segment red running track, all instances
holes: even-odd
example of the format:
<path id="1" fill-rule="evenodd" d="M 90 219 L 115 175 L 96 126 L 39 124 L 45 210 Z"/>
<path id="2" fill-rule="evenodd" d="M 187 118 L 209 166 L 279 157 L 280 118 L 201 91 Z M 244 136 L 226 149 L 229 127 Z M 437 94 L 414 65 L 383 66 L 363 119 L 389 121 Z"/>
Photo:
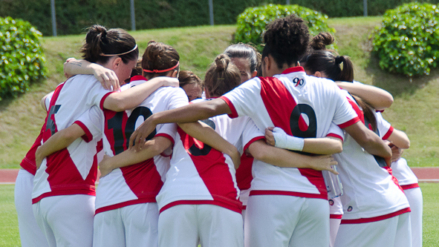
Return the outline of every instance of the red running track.
<path id="1" fill-rule="evenodd" d="M 412 168 L 413 172 L 415 173 L 419 180 L 419 182 L 435 182 L 439 183 L 439 168 L 423 167 L 421 168 Z M 19 170 L 17 169 L 0 169 L 0 184 L 14 184 Z"/>

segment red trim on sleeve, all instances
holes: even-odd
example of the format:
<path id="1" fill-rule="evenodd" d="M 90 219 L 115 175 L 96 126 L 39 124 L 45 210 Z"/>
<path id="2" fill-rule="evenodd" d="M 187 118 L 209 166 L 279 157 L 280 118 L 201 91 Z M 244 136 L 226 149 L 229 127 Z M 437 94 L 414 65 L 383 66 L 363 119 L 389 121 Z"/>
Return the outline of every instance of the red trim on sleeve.
<path id="1" fill-rule="evenodd" d="M 416 188 L 420 188 L 419 187 L 418 183 L 413 183 L 415 184 L 401 185 L 401 187 L 404 191 L 405 190 Z"/>
<path id="2" fill-rule="evenodd" d="M 148 81 L 148 79 L 141 75 L 136 75 L 130 78 L 130 82 L 141 80 Z"/>
<path id="3" fill-rule="evenodd" d="M 100 102 L 100 106 L 101 110 L 104 110 L 104 102 L 107 97 L 111 94 L 115 92 L 109 92 L 103 96 Z"/>
<path id="4" fill-rule="evenodd" d="M 76 124 L 86 133 L 82 136 L 81 136 L 84 141 L 88 143 L 89 142 L 93 140 L 93 136 L 89 130 L 83 123 L 79 121 L 75 121 L 74 124 Z"/>
<path id="5" fill-rule="evenodd" d="M 340 214 L 330 214 L 330 219 L 342 219 L 342 216 L 344 215 Z"/>
<path id="6" fill-rule="evenodd" d="M 304 68 L 300 66 L 298 66 L 294 67 L 288 68 L 281 73 L 283 74 L 287 74 L 297 72 L 305 72 Z"/>
<path id="7" fill-rule="evenodd" d="M 376 112 L 377 112 L 381 113 L 385 111 L 383 110 L 376 110 Z"/>
<path id="8" fill-rule="evenodd" d="M 339 127 L 343 129 L 344 128 L 346 128 L 360 121 L 360 119 L 358 116 L 342 124 L 338 125 Z"/>
<path id="9" fill-rule="evenodd" d="M 394 130 L 393 126 L 390 126 L 389 130 L 387 132 L 383 137 L 382 139 L 385 140 L 387 140 L 393 132 Z"/>
<path id="10" fill-rule="evenodd" d="M 224 96 L 219 97 L 224 100 L 229 107 L 232 113 L 227 115 L 231 118 L 237 118 L 238 116 L 238 114 L 233 104 L 229 99 Z"/>
<path id="11" fill-rule="evenodd" d="M 171 141 L 173 146 L 175 145 L 175 142 L 173 138 L 169 135 L 165 133 L 160 133 L 154 136 L 155 137 L 164 137 L 170 140 Z"/>
<path id="12" fill-rule="evenodd" d="M 392 213 L 380 216 L 368 218 L 352 219 L 345 219 L 341 221 L 341 224 L 357 224 L 374 222 L 383 220 L 391 218 L 402 214 L 411 212 L 411 210 L 409 207 Z"/>
<path id="13" fill-rule="evenodd" d="M 248 142 L 244 147 L 243 152 L 245 152 L 251 144 L 259 140 L 265 140 L 265 136 L 259 136 L 255 137 Z"/>
<path id="14" fill-rule="evenodd" d="M 342 140 L 342 143 L 344 141 L 343 137 L 342 137 L 339 135 L 333 133 L 329 133 L 326 137 L 331 137 L 338 138 Z"/>

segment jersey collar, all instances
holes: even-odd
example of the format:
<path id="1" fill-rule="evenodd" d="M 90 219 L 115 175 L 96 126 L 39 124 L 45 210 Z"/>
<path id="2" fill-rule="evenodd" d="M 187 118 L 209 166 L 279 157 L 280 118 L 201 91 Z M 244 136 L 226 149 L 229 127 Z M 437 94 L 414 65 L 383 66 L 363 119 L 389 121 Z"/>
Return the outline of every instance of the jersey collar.
<path id="1" fill-rule="evenodd" d="M 138 80 L 142 80 L 146 81 L 149 80 L 144 77 L 145 76 L 140 75 L 136 75 L 130 78 L 130 82 L 136 81 Z"/>
<path id="2" fill-rule="evenodd" d="M 295 66 L 297 67 L 291 67 L 283 71 L 282 74 L 287 74 L 297 72 L 305 72 L 304 68 L 300 66 Z"/>

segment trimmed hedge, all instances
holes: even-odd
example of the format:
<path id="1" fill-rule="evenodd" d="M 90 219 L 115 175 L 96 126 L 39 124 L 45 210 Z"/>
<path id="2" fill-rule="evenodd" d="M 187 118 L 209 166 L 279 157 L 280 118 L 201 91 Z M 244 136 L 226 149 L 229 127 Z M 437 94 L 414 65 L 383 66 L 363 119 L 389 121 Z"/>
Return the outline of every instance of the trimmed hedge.
<path id="1" fill-rule="evenodd" d="M 98 23 L 107 27 L 118 27 L 127 29 L 131 28 L 130 15 L 130 1 L 124 0 L 56 0 L 57 31 L 59 35 L 83 33 L 86 27 Z M 135 0 L 136 22 L 136 29 L 143 29 L 205 25 L 209 24 L 208 0 Z M 0 0 L 0 17 L 11 16 L 15 18 L 21 18 L 30 22 L 45 35 L 52 35 L 50 0 Z M 363 16 L 363 1 L 357 0 L 292 0 L 291 3 L 316 10 L 331 17 L 358 16 Z M 254 7 L 270 3 L 277 4 L 285 4 L 286 0 L 275 0 L 271 1 L 265 0 L 214 0 L 214 24 L 236 24 L 237 16 L 248 7 Z M 368 15 L 382 15 L 387 9 L 394 8 L 399 5 L 414 0 L 368 0 Z M 422 2 L 439 3 L 439 0 L 427 0 Z"/>
<path id="2" fill-rule="evenodd" d="M 14 96 L 23 93 L 29 89 L 30 82 L 38 80 L 45 77 L 46 73 L 45 62 L 45 58 L 42 49 L 40 45 L 41 33 L 37 30 L 28 22 L 19 19 L 15 20 L 10 17 L 0 19 L 0 100 L 5 97 Z"/>
<path id="3" fill-rule="evenodd" d="M 314 10 L 296 5 L 274 5 L 270 4 L 261 7 L 247 8 L 243 13 L 238 16 L 237 26 L 237 30 L 235 34 L 235 42 L 250 43 L 257 45 L 260 51 L 262 49 L 261 45 L 262 41 L 262 34 L 264 31 L 267 24 L 276 19 L 290 15 L 295 14 L 303 19 L 307 22 L 311 36 L 316 36 L 318 33 L 326 31 L 335 34 L 335 29 L 329 27 L 326 22 L 328 17 Z"/>
<path id="4" fill-rule="evenodd" d="M 437 67 L 439 56 L 439 9 L 437 5 L 427 4 L 412 3 L 410 4 L 405 4 L 395 9 L 389 10 L 384 15 L 381 27 L 375 32 L 373 42 L 373 50 L 378 56 L 380 60 L 379 64 L 381 68 L 390 72 L 403 74 L 408 76 L 427 75 L 430 73 L 430 68 Z"/>

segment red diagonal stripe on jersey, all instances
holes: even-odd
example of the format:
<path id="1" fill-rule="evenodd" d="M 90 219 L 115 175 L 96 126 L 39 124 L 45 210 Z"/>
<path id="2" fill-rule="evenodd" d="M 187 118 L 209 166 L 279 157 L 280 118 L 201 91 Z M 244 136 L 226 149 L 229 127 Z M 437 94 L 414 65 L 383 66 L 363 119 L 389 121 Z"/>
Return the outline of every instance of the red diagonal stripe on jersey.
<path id="1" fill-rule="evenodd" d="M 148 203 L 149 202 L 156 202 L 155 198 L 163 185 L 160 174 L 158 172 L 153 158 L 147 160 L 131 166 L 121 168 L 122 173 L 125 180 L 127 184 L 133 193 L 140 199 L 149 199 Z"/>
<path id="2" fill-rule="evenodd" d="M 202 148 L 205 144 L 188 135 L 178 127 L 177 130 L 180 136 L 185 149 L 194 164 L 197 171 L 215 201 L 220 201 L 232 205 L 236 205 L 236 209 L 241 211 L 242 204 L 238 199 L 238 192 L 233 181 L 232 175 L 227 164 L 223 153 L 217 150 L 212 148 L 208 154 L 196 156 L 192 155 L 189 150 L 192 145 L 196 144 L 197 147 Z"/>
<path id="3" fill-rule="evenodd" d="M 281 127 L 287 134 L 292 135 L 290 124 L 290 118 L 293 111 L 297 104 L 291 94 L 281 81 L 273 77 L 260 77 L 261 85 L 261 97 L 269 115 L 275 127 Z M 321 194 L 327 194 L 326 187 L 321 171 L 317 171 L 312 169 L 308 169 L 298 168 L 301 174 L 307 178 L 311 184 L 315 186 Z M 304 125 L 308 127 L 302 116 L 299 117 L 299 124 L 301 131 Z"/>
<path id="4" fill-rule="evenodd" d="M 236 171 L 236 179 L 238 186 L 239 190 L 246 190 L 250 188 L 252 179 L 253 179 L 252 174 L 252 166 L 254 158 L 250 156 L 248 156 L 244 153 L 241 157 L 241 163 L 240 165 Z"/>

